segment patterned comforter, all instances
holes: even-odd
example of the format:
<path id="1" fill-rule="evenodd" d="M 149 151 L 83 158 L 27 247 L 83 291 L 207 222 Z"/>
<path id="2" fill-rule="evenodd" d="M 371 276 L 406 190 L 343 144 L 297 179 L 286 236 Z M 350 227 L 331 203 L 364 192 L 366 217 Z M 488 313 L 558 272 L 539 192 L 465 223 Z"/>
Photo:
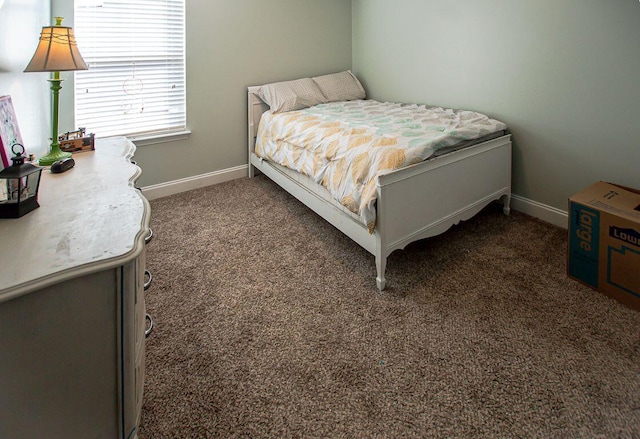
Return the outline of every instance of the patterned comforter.
<path id="1" fill-rule="evenodd" d="M 371 234 L 374 230 L 376 217 L 375 204 L 377 196 L 376 187 L 379 175 L 426 160 L 441 150 L 464 141 L 480 138 L 488 134 L 506 129 L 506 125 L 477 112 L 392 103 L 382 103 L 371 99 L 323 104 L 301 110 L 275 114 L 269 111 L 263 114 L 258 131 L 255 152 L 259 157 L 272 161 L 306 175 L 326 188 L 334 198 L 351 211 L 359 215 Z"/>

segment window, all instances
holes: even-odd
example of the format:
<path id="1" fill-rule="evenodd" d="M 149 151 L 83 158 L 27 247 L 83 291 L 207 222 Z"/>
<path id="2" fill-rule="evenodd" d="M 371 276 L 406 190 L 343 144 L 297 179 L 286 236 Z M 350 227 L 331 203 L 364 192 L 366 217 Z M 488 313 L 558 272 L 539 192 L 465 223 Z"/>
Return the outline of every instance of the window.
<path id="1" fill-rule="evenodd" d="M 185 0 L 75 0 L 74 30 L 80 51 L 90 70 L 75 72 L 75 104 L 76 126 L 83 127 L 99 136 L 157 134 L 178 132 L 186 130 L 185 79 Z"/>

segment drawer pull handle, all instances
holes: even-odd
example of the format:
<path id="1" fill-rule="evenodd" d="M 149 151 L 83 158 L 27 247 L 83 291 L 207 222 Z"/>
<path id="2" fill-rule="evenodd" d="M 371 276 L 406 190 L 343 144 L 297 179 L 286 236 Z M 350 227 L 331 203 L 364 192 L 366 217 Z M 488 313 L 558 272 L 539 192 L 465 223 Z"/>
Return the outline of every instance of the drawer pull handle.
<path id="1" fill-rule="evenodd" d="M 152 239 L 154 235 L 153 231 L 150 227 L 149 229 L 149 233 L 145 238 L 145 244 L 149 243 Z"/>
<path id="2" fill-rule="evenodd" d="M 145 334 L 145 338 L 149 336 L 153 330 L 154 324 L 152 317 L 148 314 L 146 314 L 145 317 L 146 325 Z"/>
<path id="3" fill-rule="evenodd" d="M 144 275 L 145 273 L 145 278 L 147 278 L 149 279 L 144 282 L 144 291 L 145 291 L 151 286 L 152 280 L 152 275 L 150 271 L 145 269 Z"/>

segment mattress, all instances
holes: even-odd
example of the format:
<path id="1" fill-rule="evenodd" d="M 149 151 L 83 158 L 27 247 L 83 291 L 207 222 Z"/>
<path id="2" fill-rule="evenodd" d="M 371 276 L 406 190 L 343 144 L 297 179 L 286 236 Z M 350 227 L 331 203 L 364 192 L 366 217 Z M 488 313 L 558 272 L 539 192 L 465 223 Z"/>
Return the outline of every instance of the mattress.
<path id="1" fill-rule="evenodd" d="M 255 152 L 258 157 L 268 160 L 304 175 L 325 188 L 333 199 L 349 211 L 358 216 L 372 234 L 375 227 L 375 203 L 377 195 L 376 187 L 379 176 L 393 171 L 503 134 L 506 129 L 506 125 L 483 114 L 471 111 L 392 103 L 385 103 L 372 100 L 356 100 L 318 105 L 301 110 L 282 113 L 267 112 L 262 115 L 257 134 Z"/>

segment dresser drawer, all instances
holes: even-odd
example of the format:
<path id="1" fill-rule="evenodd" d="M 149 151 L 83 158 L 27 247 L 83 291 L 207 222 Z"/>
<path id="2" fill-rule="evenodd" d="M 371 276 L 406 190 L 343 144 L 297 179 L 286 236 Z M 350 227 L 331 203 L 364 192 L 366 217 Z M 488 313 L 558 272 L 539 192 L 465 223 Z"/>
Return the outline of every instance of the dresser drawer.
<path id="1" fill-rule="evenodd" d="M 144 338 L 143 336 L 142 343 L 143 349 L 138 352 L 138 358 L 136 359 L 134 388 L 135 388 L 135 402 L 137 417 L 137 423 L 139 426 L 143 399 L 144 388 L 145 368 Z"/>
<path id="2" fill-rule="evenodd" d="M 144 292 L 145 276 L 145 251 L 143 251 L 136 263 L 137 280 L 136 284 L 135 299 L 134 321 L 136 346 L 136 354 L 144 350 L 144 343 L 146 323 L 145 318 L 146 313 Z"/>

